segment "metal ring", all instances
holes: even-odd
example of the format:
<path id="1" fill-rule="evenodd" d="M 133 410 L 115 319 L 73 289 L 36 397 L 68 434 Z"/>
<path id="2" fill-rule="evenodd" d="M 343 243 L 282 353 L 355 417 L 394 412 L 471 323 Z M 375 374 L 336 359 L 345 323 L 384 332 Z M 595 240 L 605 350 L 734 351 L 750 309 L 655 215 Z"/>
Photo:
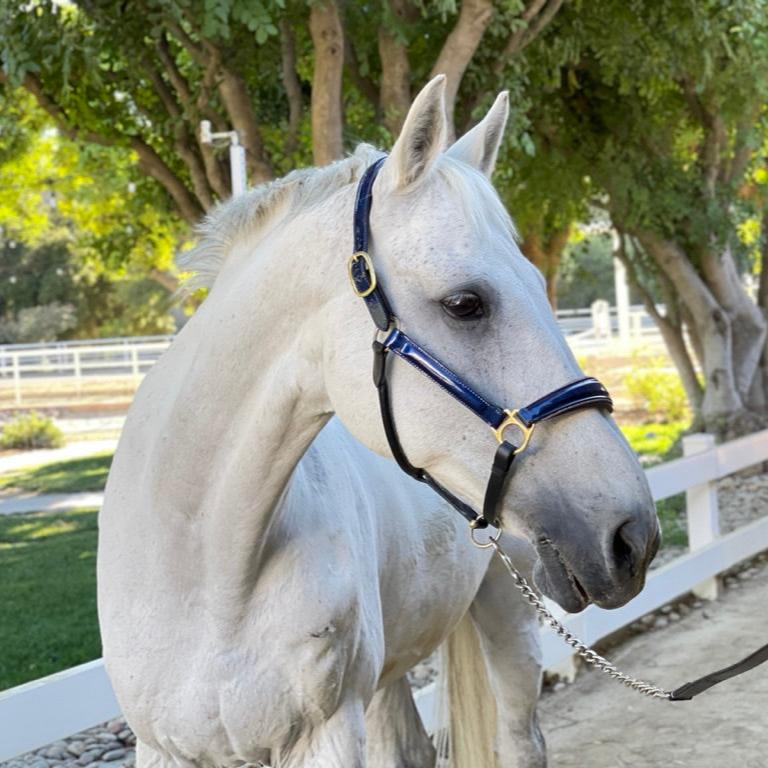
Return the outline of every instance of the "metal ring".
<path id="1" fill-rule="evenodd" d="M 494 536 L 490 536 L 486 542 L 477 541 L 476 534 L 480 529 L 473 527 L 470 523 L 470 539 L 475 546 L 481 549 L 486 549 L 494 547 L 499 540 L 503 531 L 499 527 L 497 534 Z"/>
<path id="2" fill-rule="evenodd" d="M 523 439 L 520 445 L 516 447 L 514 454 L 517 455 L 526 449 L 532 436 L 535 427 L 535 423 L 529 426 L 524 423 L 518 414 L 518 409 L 512 411 L 508 410 L 504 411 L 505 417 L 498 427 L 493 428 L 494 435 L 499 443 L 502 443 L 504 439 L 504 433 L 507 428 L 512 427 L 519 429 L 522 434 Z"/>
<path id="3" fill-rule="evenodd" d="M 376 274 L 371 257 L 366 251 L 357 251 L 348 258 L 347 265 L 349 278 L 356 295 L 361 298 L 365 298 L 371 294 L 377 287 L 377 279 Z M 357 287 L 352 270 L 354 265 L 362 257 L 369 276 L 370 282 L 368 287 L 362 291 Z"/>

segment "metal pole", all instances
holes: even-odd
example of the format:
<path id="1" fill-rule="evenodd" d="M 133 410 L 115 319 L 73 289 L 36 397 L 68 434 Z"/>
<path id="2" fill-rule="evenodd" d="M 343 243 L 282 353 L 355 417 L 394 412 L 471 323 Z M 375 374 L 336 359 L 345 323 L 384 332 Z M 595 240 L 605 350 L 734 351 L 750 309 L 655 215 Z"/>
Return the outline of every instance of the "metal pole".
<path id="1" fill-rule="evenodd" d="M 200 139 L 203 144 L 213 145 L 217 140 L 221 140 L 229 144 L 232 196 L 236 197 L 244 193 L 247 189 L 247 179 L 245 157 L 245 149 L 240 143 L 237 131 L 213 132 L 210 121 L 200 121 Z"/>
<path id="2" fill-rule="evenodd" d="M 230 145 L 229 150 L 230 158 L 232 189 L 232 196 L 236 197 L 245 193 L 247 188 L 246 166 L 245 159 L 245 148 L 234 140 Z"/>
<path id="3" fill-rule="evenodd" d="M 614 277 L 618 323 L 619 338 L 622 343 L 626 343 L 629 341 L 631 332 L 630 323 L 630 296 L 626 270 L 623 263 L 616 257 L 613 258 L 614 272 Z M 620 246 L 618 233 L 614 230 L 613 235 L 614 252 L 617 252 Z"/>

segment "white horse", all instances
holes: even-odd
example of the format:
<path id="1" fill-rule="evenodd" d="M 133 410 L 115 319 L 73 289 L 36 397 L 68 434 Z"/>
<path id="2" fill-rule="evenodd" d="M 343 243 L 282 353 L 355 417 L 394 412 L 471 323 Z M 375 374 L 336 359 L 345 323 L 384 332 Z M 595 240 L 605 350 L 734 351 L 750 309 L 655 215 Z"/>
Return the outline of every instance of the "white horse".
<path id="1" fill-rule="evenodd" d="M 453 765 L 468 768 L 542 766 L 546 760 L 535 713 L 540 677 L 536 620 L 490 557 L 470 544 L 466 522 L 430 491 L 403 474 L 389 458 L 370 372 L 372 326 L 367 311 L 350 287 L 346 272 L 356 180 L 381 153 L 362 145 L 351 157 L 325 168 L 300 171 L 221 206 L 206 222 L 192 261 L 214 280 L 207 299 L 143 382 L 131 409 L 112 468 L 100 520 L 99 607 L 105 661 L 121 706 L 139 741 L 138 767 L 268 763 L 276 768 L 426 768 L 435 764 L 435 752 L 418 721 L 405 673 L 449 638 Z M 581 375 L 547 304 L 542 278 L 516 247 L 511 221 L 488 181 L 507 119 L 507 96 L 502 93 L 484 121 L 445 151 L 444 78 L 438 76 L 421 91 L 373 188 L 372 253 L 380 279 L 407 331 L 497 402 L 520 405 Z M 639 592 L 659 532 L 643 471 L 609 415 L 587 409 L 541 425 L 508 486 L 501 511 L 505 533 L 519 560 L 537 555 L 534 575 L 539 587 L 571 611 L 592 601 L 611 608 Z M 479 506 L 496 441 L 475 417 L 409 366 L 393 363 L 392 394 L 400 438 L 409 458 L 462 498 Z"/>

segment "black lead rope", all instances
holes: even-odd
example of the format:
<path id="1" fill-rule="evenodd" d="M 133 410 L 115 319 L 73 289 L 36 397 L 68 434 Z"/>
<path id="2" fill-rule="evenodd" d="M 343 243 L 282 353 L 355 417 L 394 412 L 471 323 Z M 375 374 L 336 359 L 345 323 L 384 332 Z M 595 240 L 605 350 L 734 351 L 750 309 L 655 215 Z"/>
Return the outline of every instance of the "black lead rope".
<path id="1" fill-rule="evenodd" d="M 536 423 L 585 407 L 612 408 L 612 401 L 604 387 L 596 379 L 588 378 L 569 383 L 517 411 L 506 411 L 485 399 L 463 380 L 397 328 L 397 321 L 381 285 L 377 281 L 374 266 L 368 251 L 369 225 L 373 186 L 376 176 L 384 161 L 383 156 L 365 171 L 359 183 L 354 215 L 354 252 L 348 263 L 349 276 L 356 294 L 363 299 L 379 332 L 387 332 L 386 339 L 373 341 L 373 379 L 377 389 L 382 422 L 391 452 L 400 469 L 414 479 L 427 485 L 465 518 L 472 529 L 499 528 L 497 512 L 516 454 L 524 450 Z M 487 423 L 497 435 L 499 445 L 495 453 L 486 489 L 481 515 L 433 478 L 425 469 L 414 466 L 409 460 L 400 442 L 392 412 L 388 378 L 388 361 L 391 351 L 414 366 Z M 573 636 L 549 611 L 498 544 L 497 536 L 487 546 L 494 546 L 526 598 L 547 620 L 553 628 L 589 662 L 633 688 L 658 698 L 674 701 L 687 701 L 718 684 L 752 669 L 768 660 L 768 643 L 737 663 L 689 682 L 669 692 L 622 674 L 615 667 Z M 507 426 L 519 428 L 524 436 L 518 448 L 502 437 Z"/>

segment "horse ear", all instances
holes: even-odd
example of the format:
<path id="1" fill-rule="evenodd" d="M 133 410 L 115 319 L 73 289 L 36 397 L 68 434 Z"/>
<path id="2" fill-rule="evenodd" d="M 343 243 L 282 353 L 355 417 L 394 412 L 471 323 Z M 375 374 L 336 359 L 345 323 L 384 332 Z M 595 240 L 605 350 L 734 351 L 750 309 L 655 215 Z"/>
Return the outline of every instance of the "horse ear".
<path id="1" fill-rule="evenodd" d="M 382 171 L 387 175 L 393 189 L 402 189 L 412 184 L 425 174 L 445 148 L 447 129 L 445 107 L 445 88 L 446 76 L 441 74 L 435 77 L 425 85 L 414 101 L 405 120 L 402 130 Z"/>
<path id="2" fill-rule="evenodd" d="M 509 102 L 508 91 L 503 91 L 497 97 L 484 119 L 448 149 L 447 154 L 465 162 L 481 171 L 490 178 L 494 169 L 498 152 L 506 125 L 509 113 Z"/>

